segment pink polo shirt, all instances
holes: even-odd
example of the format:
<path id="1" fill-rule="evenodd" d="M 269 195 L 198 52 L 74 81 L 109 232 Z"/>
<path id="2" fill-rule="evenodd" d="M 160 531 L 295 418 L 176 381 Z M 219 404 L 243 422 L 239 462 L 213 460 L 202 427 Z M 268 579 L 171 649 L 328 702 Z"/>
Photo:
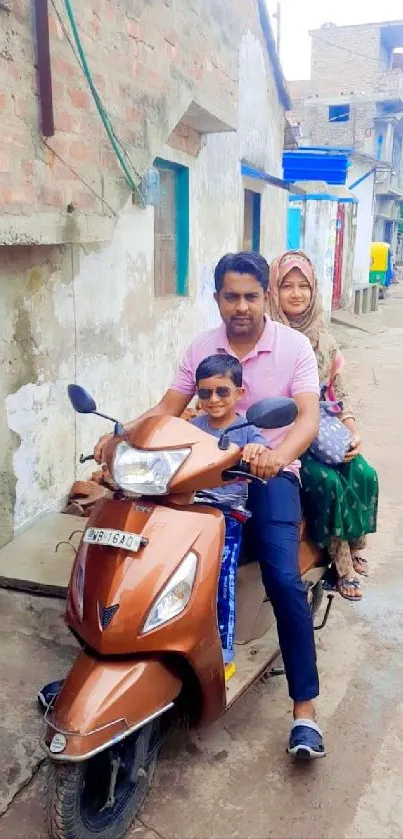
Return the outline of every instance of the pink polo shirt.
<path id="1" fill-rule="evenodd" d="M 243 371 L 244 398 L 238 403 L 237 410 L 243 415 L 250 405 L 264 398 L 279 396 L 293 397 L 302 393 L 315 393 L 319 395 L 319 382 L 317 362 L 309 340 L 297 331 L 266 318 L 265 327 L 262 335 L 252 351 L 241 360 Z M 228 342 L 226 328 L 224 323 L 218 328 L 204 332 L 193 341 L 186 352 L 170 388 L 190 397 L 196 393 L 195 372 L 200 362 L 208 356 L 224 352 L 236 357 Z M 278 446 L 285 438 L 289 428 L 262 431 L 272 449 Z M 298 475 L 299 469 L 299 461 L 295 461 L 289 468 Z"/>

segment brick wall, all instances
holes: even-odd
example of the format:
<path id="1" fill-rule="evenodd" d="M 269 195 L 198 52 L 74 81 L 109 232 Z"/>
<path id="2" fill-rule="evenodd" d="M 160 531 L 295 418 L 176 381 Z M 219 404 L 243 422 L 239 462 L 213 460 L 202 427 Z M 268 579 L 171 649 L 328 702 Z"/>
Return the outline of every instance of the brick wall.
<path id="1" fill-rule="evenodd" d="M 248 27 L 261 38 L 256 1 L 246 3 L 240 0 L 87 0 L 74 5 L 79 30 L 94 80 L 118 136 L 128 151 L 138 173 L 142 174 L 167 140 L 177 148 L 197 154 L 201 136 L 183 126 L 176 127 L 192 99 L 199 100 L 216 116 L 236 122 L 239 41 Z M 107 205 L 117 213 L 129 194 L 122 172 L 112 151 L 81 70 L 66 36 L 70 34 L 62 0 L 55 0 L 61 19 L 55 13 L 51 3 L 49 18 L 56 134 L 46 141 L 41 136 L 31 0 L 13 0 L 6 8 L 0 7 L 0 121 L 0 214 L 30 215 L 35 206 L 35 212 L 64 214 L 69 203 L 82 214 L 108 214 Z"/>
<path id="2" fill-rule="evenodd" d="M 201 137 L 200 133 L 180 122 L 173 131 L 168 140 L 168 145 L 195 158 L 198 154 L 201 147 Z"/>
<path id="3" fill-rule="evenodd" d="M 395 96 L 393 92 L 402 81 L 400 71 L 387 69 L 389 60 L 381 41 L 381 30 L 379 24 L 340 27 L 328 25 L 312 31 L 311 80 L 289 83 L 293 106 L 290 118 L 293 123 L 300 123 L 304 141 L 309 140 L 312 144 L 353 146 L 358 150 L 371 154 L 375 153 L 373 129 L 377 100 Z M 329 104 L 350 105 L 350 119 L 346 122 L 329 122 Z"/>
<path id="4" fill-rule="evenodd" d="M 311 32 L 312 41 L 311 62 L 311 80 L 321 91 L 336 92 L 342 91 L 347 95 L 353 92 L 357 93 L 372 88 L 376 82 L 380 72 L 386 68 L 383 63 L 384 58 L 381 46 L 380 26 L 375 24 L 339 27 L 333 26 L 323 27 Z"/>
<path id="5" fill-rule="evenodd" d="M 350 103 L 350 119 L 346 122 L 339 122 L 329 121 L 329 105 L 321 101 L 316 101 L 315 97 L 311 97 L 303 101 L 297 102 L 293 101 L 293 110 L 290 117 L 292 124 L 300 122 L 302 133 L 302 142 L 309 141 L 313 145 L 348 146 L 372 154 L 374 141 L 372 133 L 373 119 L 375 112 L 375 103 L 358 103 L 354 101 Z"/>

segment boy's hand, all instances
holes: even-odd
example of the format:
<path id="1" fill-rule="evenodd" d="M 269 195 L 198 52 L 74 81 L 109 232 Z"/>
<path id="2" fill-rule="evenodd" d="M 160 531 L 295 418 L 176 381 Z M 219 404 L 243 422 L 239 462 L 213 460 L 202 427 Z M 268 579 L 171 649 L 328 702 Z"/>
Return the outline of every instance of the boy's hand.
<path id="1" fill-rule="evenodd" d="M 264 453 L 268 450 L 263 444 L 253 443 L 249 443 L 244 446 L 242 454 L 242 460 L 247 463 L 250 464 L 257 459 L 258 459 L 259 455 Z"/>
<path id="2" fill-rule="evenodd" d="M 283 467 L 287 465 L 285 460 L 279 451 L 268 449 L 262 444 L 248 444 L 243 448 L 242 460 L 249 464 L 251 474 L 261 478 L 265 480 L 272 477 L 276 476 Z"/>

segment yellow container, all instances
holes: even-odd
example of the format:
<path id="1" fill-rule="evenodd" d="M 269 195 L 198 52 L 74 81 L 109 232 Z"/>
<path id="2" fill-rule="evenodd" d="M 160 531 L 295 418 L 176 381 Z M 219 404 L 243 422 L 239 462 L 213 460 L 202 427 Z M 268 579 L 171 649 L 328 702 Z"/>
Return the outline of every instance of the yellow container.
<path id="1" fill-rule="evenodd" d="M 388 267 L 388 255 L 390 246 L 389 243 L 381 242 L 372 242 L 370 253 L 371 258 L 370 265 L 370 272 L 386 272 Z"/>

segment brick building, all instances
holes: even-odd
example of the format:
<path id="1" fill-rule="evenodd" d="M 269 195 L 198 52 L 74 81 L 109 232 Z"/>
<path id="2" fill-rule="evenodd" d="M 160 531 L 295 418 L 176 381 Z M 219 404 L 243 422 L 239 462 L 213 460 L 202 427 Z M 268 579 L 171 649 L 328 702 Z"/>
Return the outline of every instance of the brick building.
<path id="1" fill-rule="evenodd" d="M 0 3 L 0 297 L 2 310 L 0 440 L 1 486 L 0 538 L 3 543 L 45 511 L 59 507 L 77 474 L 78 453 L 88 452 L 103 429 L 100 420 L 85 418 L 78 423 L 66 400 L 66 385 L 75 380 L 91 390 L 103 411 L 127 420 L 157 401 L 169 382 L 179 356 L 196 331 L 215 323 L 217 316 L 212 296 L 212 269 L 220 254 L 246 247 L 259 247 L 271 259 L 285 244 L 286 192 L 272 183 L 281 176 L 285 115 L 290 103 L 263 0 L 88 0 L 84 3 L 50 0 L 48 15 L 46 0 L 6 0 Z"/>
<path id="2" fill-rule="evenodd" d="M 402 148 L 403 126 L 403 55 L 395 50 L 403 47 L 403 20 L 390 23 L 380 23 L 345 26 L 327 24 L 312 32 L 311 80 L 290 83 L 293 106 L 291 118 L 300 145 L 339 146 L 352 148 L 356 153 L 348 186 L 358 183 L 357 197 L 362 201 L 373 203 L 373 214 L 371 218 L 372 236 L 374 240 L 389 241 L 395 253 L 400 254 L 403 244 L 398 239 L 398 226 L 399 211 L 403 197 L 403 159 Z M 361 252 L 360 275 L 367 258 L 367 245 L 360 240 Z M 362 211 L 368 216 L 368 207 Z"/>

